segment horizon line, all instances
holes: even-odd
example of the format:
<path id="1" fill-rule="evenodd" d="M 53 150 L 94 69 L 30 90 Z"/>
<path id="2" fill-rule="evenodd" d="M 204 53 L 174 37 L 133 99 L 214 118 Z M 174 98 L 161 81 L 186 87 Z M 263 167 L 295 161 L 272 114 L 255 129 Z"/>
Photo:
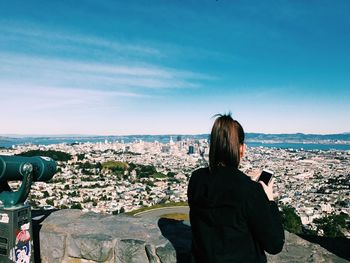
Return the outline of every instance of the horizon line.
<path id="1" fill-rule="evenodd" d="M 116 137 L 139 136 L 178 136 L 180 135 L 185 136 L 208 135 L 210 135 L 210 133 L 174 133 L 152 134 L 104 134 L 106 135 L 98 134 L 19 134 L 13 133 L 15 134 L 0 134 L 0 138 L 3 137 L 34 137 L 32 138 L 41 137 Z M 253 132 L 245 132 L 245 134 L 253 134 L 276 135 L 294 135 L 298 134 L 307 135 L 350 135 L 350 132 L 330 133 L 305 133 L 301 132 L 283 133 L 273 133 Z"/>

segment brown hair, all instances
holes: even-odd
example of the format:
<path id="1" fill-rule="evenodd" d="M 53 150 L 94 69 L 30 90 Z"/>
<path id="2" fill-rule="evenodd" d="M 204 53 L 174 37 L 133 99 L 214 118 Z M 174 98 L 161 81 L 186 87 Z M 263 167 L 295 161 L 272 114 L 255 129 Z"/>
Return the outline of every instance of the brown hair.
<path id="1" fill-rule="evenodd" d="M 239 164 L 240 160 L 240 147 L 244 142 L 244 131 L 240 123 L 232 118 L 230 113 L 225 115 L 218 114 L 213 117 L 217 117 L 213 125 L 210 137 L 209 164 L 210 170 L 214 173 L 218 166 L 229 166 L 237 168 Z"/>

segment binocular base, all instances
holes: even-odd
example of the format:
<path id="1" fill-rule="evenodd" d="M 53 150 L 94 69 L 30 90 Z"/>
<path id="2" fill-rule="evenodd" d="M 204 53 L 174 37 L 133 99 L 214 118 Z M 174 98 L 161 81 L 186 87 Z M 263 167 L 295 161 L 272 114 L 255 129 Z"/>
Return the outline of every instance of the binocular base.
<path id="1" fill-rule="evenodd" d="M 31 210 L 29 205 L 19 205 L 12 208 L 0 208 L 0 262 L 5 263 L 9 262 L 14 263 L 12 262 L 30 263 L 34 263 L 33 242 L 32 233 L 32 229 Z"/>

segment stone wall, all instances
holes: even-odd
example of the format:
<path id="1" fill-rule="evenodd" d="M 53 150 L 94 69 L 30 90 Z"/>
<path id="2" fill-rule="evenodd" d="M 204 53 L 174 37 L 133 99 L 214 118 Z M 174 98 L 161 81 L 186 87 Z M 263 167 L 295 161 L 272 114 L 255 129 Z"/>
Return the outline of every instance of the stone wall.
<path id="1" fill-rule="evenodd" d="M 51 214 L 42 224 L 40 232 L 40 250 L 41 262 L 45 263 L 66 262 L 106 262 L 110 263 L 119 262 L 161 263 L 180 262 L 188 262 L 189 251 L 191 242 L 191 234 L 189 225 L 180 221 L 164 219 L 151 220 L 123 215 L 106 215 L 91 213 L 84 213 L 79 210 L 61 210 Z M 295 235 L 286 232 L 286 243 L 282 252 L 276 256 L 268 256 L 270 262 L 334 262 L 338 263 L 349 262 L 336 256 L 319 246 L 308 242 Z"/>

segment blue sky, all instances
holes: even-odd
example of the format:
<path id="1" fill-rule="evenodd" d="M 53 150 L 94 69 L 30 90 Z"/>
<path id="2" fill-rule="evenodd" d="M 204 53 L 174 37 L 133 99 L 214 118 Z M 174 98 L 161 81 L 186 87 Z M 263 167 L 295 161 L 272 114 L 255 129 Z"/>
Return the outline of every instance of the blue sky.
<path id="1" fill-rule="evenodd" d="M 60 0 L 54 1 L 0 1 L 0 109 L 2 122 L 0 134 L 176 134 L 210 133 L 213 114 L 231 111 L 234 118 L 240 121 L 247 132 L 280 133 L 333 133 L 350 132 L 350 5 L 349 1 L 230 1 L 226 0 L 212 1 L 169 0 L 119 1 Z"/>

